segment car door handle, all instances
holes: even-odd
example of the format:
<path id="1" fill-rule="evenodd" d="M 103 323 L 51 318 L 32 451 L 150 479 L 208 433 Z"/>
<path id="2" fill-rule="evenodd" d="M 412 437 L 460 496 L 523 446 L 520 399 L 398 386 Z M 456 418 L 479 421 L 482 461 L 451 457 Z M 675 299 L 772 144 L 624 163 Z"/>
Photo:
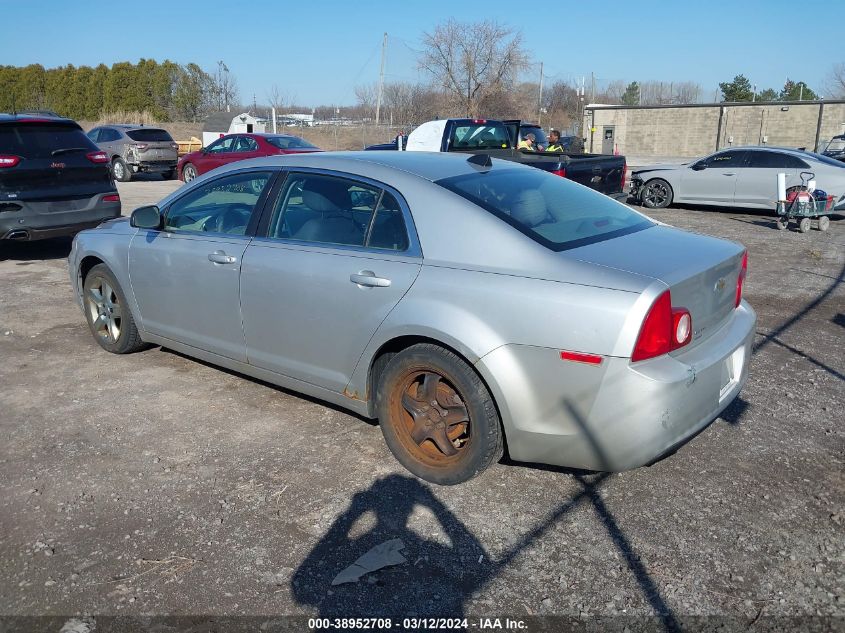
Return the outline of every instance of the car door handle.
<path id="1" fill-rule="evenodd" d="M 215 251 L 215 252 L 208 254 L 208 260 L 214 263 L 219 264 L 231 264 L 236 262 L 236 257 L 227 255 L 222 251 Z"/>
<path id="2" fill-rule="evenodd" d="M 723 172 L 722 175 L 727 176 L 734 176 L 737 175 L 733 172 Z"/>
<path id="3" fill-rule="evenodd" d="M 362 287 L 389 287 L 391 284 L 391 280 L 384 278 L 376 277 L 374 272 L 367 270 L 363 270 L 356 274 L 350 274 L 350 281 Z"/>

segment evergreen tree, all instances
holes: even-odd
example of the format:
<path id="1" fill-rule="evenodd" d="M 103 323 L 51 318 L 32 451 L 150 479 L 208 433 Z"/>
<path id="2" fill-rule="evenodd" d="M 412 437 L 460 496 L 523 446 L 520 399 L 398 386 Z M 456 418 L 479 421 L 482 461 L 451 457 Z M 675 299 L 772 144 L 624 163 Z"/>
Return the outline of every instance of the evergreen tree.
<path id="1" fill-rule="evenodd" d="M 735 76 L 732 82 L 723 82 L 719 84 L 721 90 L 723 95 L 723 101 L 728 102 L 752 101 L 754 95 L 750 81 L 742 74 Z"/>
<path id="2" fill-rule="evenodd" d="M 640 88 L 638 82 L 635 81 L 628 84 L 621 98 L 623 104 L 630 106 L 640 105 Z"/>

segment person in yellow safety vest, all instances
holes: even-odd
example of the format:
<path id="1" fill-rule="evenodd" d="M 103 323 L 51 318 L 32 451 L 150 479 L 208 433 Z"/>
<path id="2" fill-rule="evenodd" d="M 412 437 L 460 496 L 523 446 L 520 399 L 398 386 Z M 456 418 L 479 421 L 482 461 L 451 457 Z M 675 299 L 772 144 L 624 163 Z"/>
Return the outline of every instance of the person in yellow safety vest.
<path id="1" fill-rule="evenodd" d="M 529 133 L 517 144 L 517 149 L 520 150 L 536 151 L 536 148 L 534 147 L 535 137 L 534 133 Z"/>
<path id="2" fill-rule="evenodd" d="M 560 142 L 560 135 L 559 130 L 551 129 L 548 136 L 549 144 L 545 151 L 552 152 L 564 152 L 565 150 Z"/>

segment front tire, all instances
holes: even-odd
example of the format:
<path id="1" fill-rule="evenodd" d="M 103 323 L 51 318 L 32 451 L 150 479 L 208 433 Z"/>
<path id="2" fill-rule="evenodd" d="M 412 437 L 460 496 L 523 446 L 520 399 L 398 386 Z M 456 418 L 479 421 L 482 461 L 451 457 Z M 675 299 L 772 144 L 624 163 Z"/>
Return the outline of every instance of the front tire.
<path id="1" fill-rule="evenodd" d="M 477 373 L 453 352 L 432 344 L 416 344 L 399 353 L 388 362 L 379 382 L 376 405 L 379 421 L 386 443 L 399 462 L 417 477 L 439 485 L 452 485 L 464 482 L 478 475 L 500 459 L 503 453 L 503 436 L 499 416 L 492 397 Z"/>
<path id="2" fill-rule="evenodd" d="M 131 180 L 131 171 L 126 162 L 122 159 L 118 157 L 113 160 L 112 165 L 112 172 L 115 180 L 122 182 L 127 182 Z"/>
<path id="3" fill-rule="evenodd" d="M 667 181 L 657 178 L 648 181 L 644 184 L 641 195 L 641 200 L 644 207 L 652 209 L 660 209 L 668 207 L 673 202 L 673 189 Z"/>
<path id="4" fill-rule="evenodd" d="M 196 178 L 198 174 L 195 166 L 189 163 L 183 167 L 182 174 L 182 178 L 185 183 L 189 182 Z"/>
<path id="5" fill-rule="evenodd" d="M 146 347 L 139 334 L 124 294 L 113 274 L 105 264 L 98 264 L 91 269 L 85 279 L 83 286 L 83 305 L 89 328 L 98 344 L 107 351 L 117 354 L 124 354 L 138 351 Z"/>
<path id="6" fill-rule="evenodd" d="M 175 175 L 176 171 L 177 170 L 168 170 L 170 171 L 162 172 L 162 176 L 164 180 L 168 181 L 173 179 Z"/>

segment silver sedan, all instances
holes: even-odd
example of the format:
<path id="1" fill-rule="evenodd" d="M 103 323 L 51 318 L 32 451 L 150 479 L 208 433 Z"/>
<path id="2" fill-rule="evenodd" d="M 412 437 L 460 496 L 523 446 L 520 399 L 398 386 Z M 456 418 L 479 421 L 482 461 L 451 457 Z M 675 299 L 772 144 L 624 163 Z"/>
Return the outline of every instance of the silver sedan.
<path id="1" fill-rule="evenodd" d="M 786 174 L 786 189 L 802 185 L 802 172 L 806 179 L 814 178 L 817 187 L 835 198 L 835 209 L 845 209 L 845 164 L 826 156 L 794 149 L 751 146 L 726 149 L 689 163 L 672 165 L 655 165 L 632 170 L 632 193 L 648 208 L 664 208 L 674 203 L 694 204 L 775 210 L 778 198 L 777 181 L 779 172 Z"/>
<path id="2" fill-rule="evenodd" d="M 666 227 L 590 189 L 543 171 L 485 157 L 395 152 L 365 152 L 270 157 L 237 163 L 202 176 L 158 203 L 76 236 L 69 260 L 71 282 L 96 342 L 107 351 L 126 354 L 156 344 L 335 404 L 379 420 L 387 445 L 404 466 L 421 478 L 440 484 L 456 484 L 476 475 L 501 458 L 506 444 L 511 459 L 598 470 L 623 470 L 650 463 L 701 431 L 736 397 L 746 380 L 756 315 L 741 296 L 748 258 L 742 245 Z"/>

